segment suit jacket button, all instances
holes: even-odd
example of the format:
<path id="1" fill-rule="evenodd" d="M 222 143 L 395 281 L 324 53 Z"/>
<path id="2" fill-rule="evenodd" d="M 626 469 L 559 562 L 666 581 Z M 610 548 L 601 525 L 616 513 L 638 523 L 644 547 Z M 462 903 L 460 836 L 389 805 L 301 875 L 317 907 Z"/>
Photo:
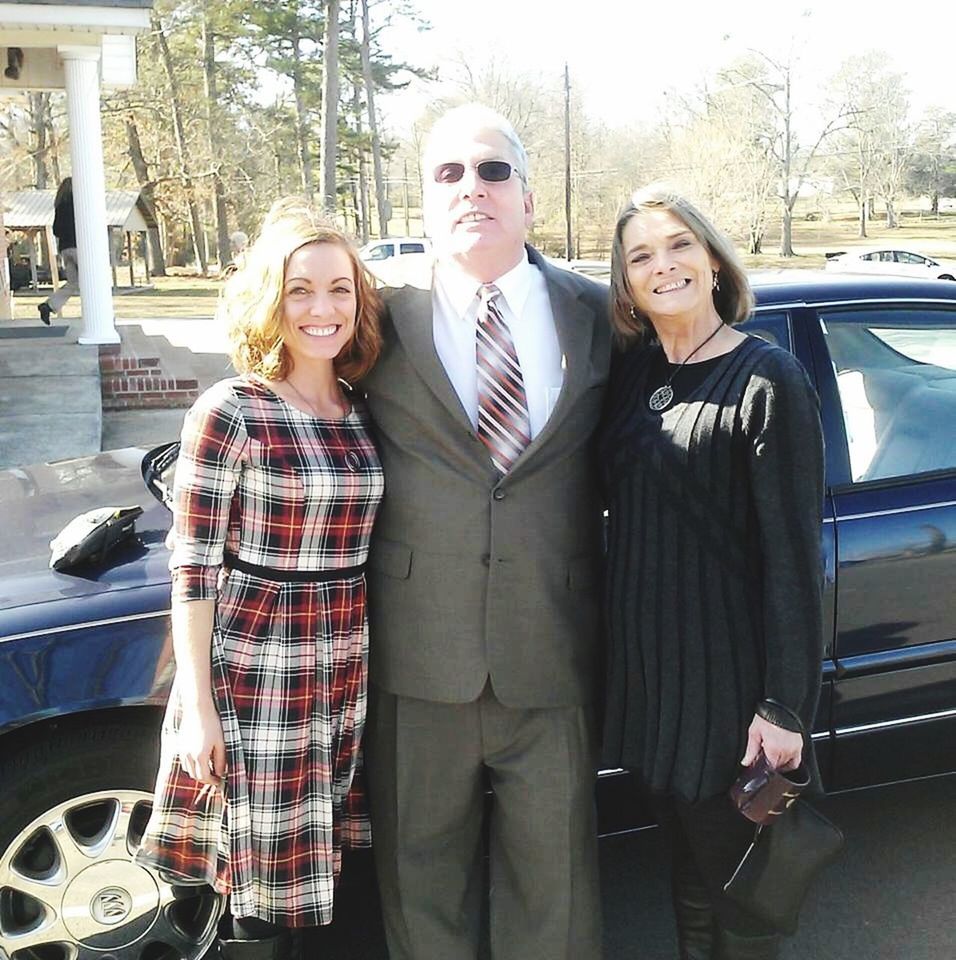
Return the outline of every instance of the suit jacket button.
<path id="1" fill-rule="evenodd" d="M 504 499 L 507 493 L 502 489 L 495 489 L 493 492 L 493 497 L 496 501 L 500 501 Z"/>

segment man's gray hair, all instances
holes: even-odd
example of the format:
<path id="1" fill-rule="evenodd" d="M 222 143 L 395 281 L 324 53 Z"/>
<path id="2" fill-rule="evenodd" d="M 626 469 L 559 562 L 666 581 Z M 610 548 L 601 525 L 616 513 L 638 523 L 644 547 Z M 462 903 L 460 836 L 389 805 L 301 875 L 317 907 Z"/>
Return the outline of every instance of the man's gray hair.
<path id="1" fill-rule="evenodd" d="M 429 131 L 423 150 L 423 165 L 428 177 L 433 166 L 448 158 L 432 157 L 432 146 L 445 138 L 456 135 L 470 135 L 480 130 L 490 130 L 501 134 L 508 142 L 512 149 L 515 170 L 527 191 L 529 180 L 529 167 L 527 153 L 514 127 L 508 119 L 496 111 L 480 103 L 470 102 L 450 109 L 436 120 Z"/>

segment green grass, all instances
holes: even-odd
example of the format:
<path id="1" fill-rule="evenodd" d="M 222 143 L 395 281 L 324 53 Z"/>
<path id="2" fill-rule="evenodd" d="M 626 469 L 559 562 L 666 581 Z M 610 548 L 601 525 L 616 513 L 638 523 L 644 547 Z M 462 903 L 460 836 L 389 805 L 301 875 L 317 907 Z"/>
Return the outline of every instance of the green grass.
<path id="1" fill-rule="evenodd" d="M 114 314 L 119 319 L 148 318 L 173 318 L 210 317 L 214 312 L 220 285 L 220 280 L 186 275 L 153 278 L 154 289 L 138 289 L 133 292 L 117 294 L 113 296 Z M 14 319 L 38 319 L 36 305 L 48 296 L 48 289 L 39 295 L 21 290 L 14 293 Z M 80 302 L 78 297 L 70 300 L 65 307 L 63 317 L 67 319 L 74 319 L 80 316 Z"/>
<path id="2" fill-rule="evenodd" d="M 883 245 L 908 249 L 931 257 L 956 259 L 956 215 L 941 215 L 940 219 L 904 213 L 897 228 L 888 229 L 882 217 L 869 223 L 866 238 L 858 238 L 858 226 L 855 215 L 843 213 L 830 221 L 807 221 L 803 216 L 793 221 L 793 245 L 796 256 L 792 258 L 781 258 L 777 252 L 780 240 L 779 226 L 765 236 L 760 255 L 743 255 L 744 263 L 751 268 L 821 268 L 825 261 L 825 252 Z"/>
<path id="3" fill-rule="evenodd" d="M 826 252 L 887 244 L 937 258 L 956 259 L 956 213 L 941 214 L 939 219 L 913 209 L 902 210 L 899 228 L 888 229 L 881 214 L 867 225 L 868 238 L 859 239 L 856 209 L 847 203 L 832 204 L 831 220 L 806 220 L 807 212 L 819 213 L 802 200 L 797 207 L 793 223 L 792 242 L 796 256 L 787 259 L 779 256 L 780 223 L 771 224 L 764 237 L 761 254 L 755 255 L 744 254 L 745 246 L 738 239 L 737 248 L 746 266 L 753 269 L 819 269 L 824 265 Z M 610 246 L 608 237 L 585 231 L 581 238 L 580 256 L 585 259 L 608 259 Z M 542 237 L 549 249 L 563 250 L 563 238 L 546 232 Z"/>

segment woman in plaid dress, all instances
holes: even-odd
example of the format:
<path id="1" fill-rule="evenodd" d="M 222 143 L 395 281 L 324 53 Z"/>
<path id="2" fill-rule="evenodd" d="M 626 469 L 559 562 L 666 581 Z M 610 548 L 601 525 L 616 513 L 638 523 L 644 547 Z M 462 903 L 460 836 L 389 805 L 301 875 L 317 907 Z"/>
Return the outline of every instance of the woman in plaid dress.
<path id="1" fill-rule="evenodd" d="M 360 741 L 365 719 L 368 634 L 364 572 L 372 524 L 384 490 L 382 468 L 369 434 L 365 407 L 342 383 L 365 374 L 379 354 L 378 299 L 349 241 L 298 200 L 275 204 L 244 264 L 225 285 L 219 312 L 229 321 L 237 376 L 206 390 L 186 416 L 175 481 L 172 624 L 177 671 L 163 733 L 162 755 L 153 811 L 137 858 L 180 877 L 208 883 L 230 898 L 234 939 L 219 941 L 222 954 L 235 960 L 257 960 L 288 955 L 288 929 L 329 923 L 343 846 L 369 846 L 370 835 L 360 783 Z"/>

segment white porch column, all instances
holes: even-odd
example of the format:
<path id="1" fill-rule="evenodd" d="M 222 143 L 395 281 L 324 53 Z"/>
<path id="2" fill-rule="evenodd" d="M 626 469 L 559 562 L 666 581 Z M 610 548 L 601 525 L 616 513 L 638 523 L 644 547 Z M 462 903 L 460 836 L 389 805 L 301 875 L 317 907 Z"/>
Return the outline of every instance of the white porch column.
<path id="1" fill-rule="evenodd" d="M 105 183 L 100 105 L 99 63 L 101 50 L 99 46 L 62 46 L 57 49 L 64 62 L 70 135 L 70 145 L 83 327 L 79 340 L 81 344 L 119 343 L 119 338 L 115 328 L 105 205 Z"/>
<path id="2" fill-rule="evenodd" d="M 3 196 L 0 192 L 0 320 L 13 320 L 13 310 L 12 293 L 10 284 L 12 279 L 9 275 L 7 255 L 8 249 L 3 219 Z"/>

